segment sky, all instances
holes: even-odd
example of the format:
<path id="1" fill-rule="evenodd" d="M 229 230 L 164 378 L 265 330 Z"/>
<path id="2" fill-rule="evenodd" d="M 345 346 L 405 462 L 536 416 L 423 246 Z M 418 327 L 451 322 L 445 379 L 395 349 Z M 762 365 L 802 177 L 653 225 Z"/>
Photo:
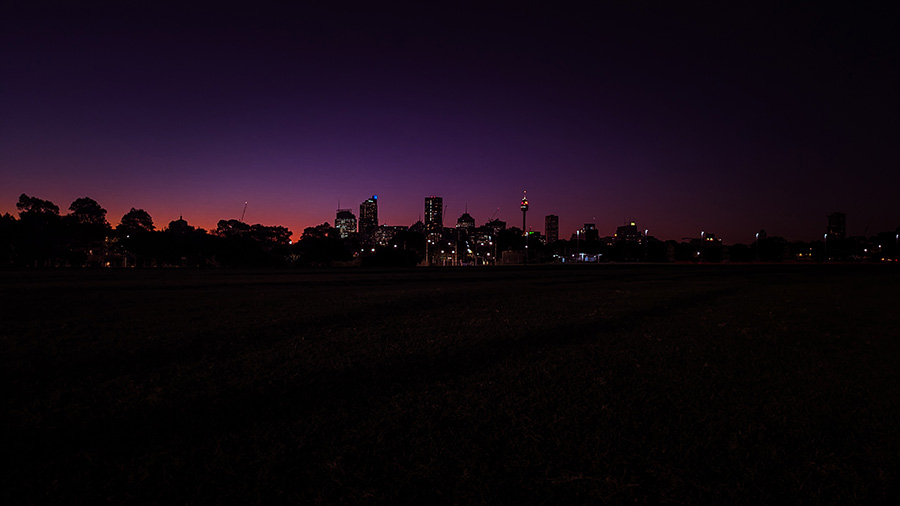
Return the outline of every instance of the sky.
<path id="1" fill-rule="evenodd" d="M 181 216 L 194 226 L 213 229 L 220 218 L 287 227 L 298 237 L 306 227 L 333 221 L 337 207 L 358 211 L 361 201 L 378 194 L 380 223 L 407 226 L 422 218 L 425 196 L 444 197 L 446 226 L 467 210 L 479 225 L 494 217 L 521 227 L 519 201 L 526 190 L 530 203 L 527 228 L 542 231 L 545 214 L 559 215 L 561 239 L 590 221 L 606 236 L 630 220 L 660 240 L 716 234 L 727 243 L 751 243 L 759 229 L 794 240 L 815 240 L 824 234 L 829 212 L 845 212 L 849 235 L 872 234 L 900 227 L 900 7 L 893 5 L 691 7 L 675 3 L 527 3 L 505 8 L 428 1 L 412 8 L 379 3 L 287 2 L 208 7 L 129 2 L 62 4 L 12 1 L 0 13 L 0 213 L 13 213 L 20 194 L 51 200 L 65 213 L 71 201 L 87 195 L 102 204 L 114 226 L 131 207 L 147 210 L 159 229 Z"/>

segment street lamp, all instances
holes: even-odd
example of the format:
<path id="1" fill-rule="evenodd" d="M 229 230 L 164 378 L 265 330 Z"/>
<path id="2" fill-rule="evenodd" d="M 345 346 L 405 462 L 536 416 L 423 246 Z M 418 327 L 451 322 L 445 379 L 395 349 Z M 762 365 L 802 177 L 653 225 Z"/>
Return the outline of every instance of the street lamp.
<path id="1" fill-rule="evenodd" d="M 756 260 L 759 261 L 760 255 L 759 256 L 760 251 L 759 238 L 759 232 L 755 233 L 756 239 L 755 243 L 756 249 Z"/>
<path id="2" fill-rule="evenodd" d="M 580 256 L 580 238 L 581 230 L 576 230 L 576 257 Z"/>
<path id="3" fill-rule="evenodd" d="M 824 236 L 824 246 L 823 263 L 826 262 L 827 262 L 827 239 L 828 235 L 827 232 Z"/>
<path id="4" fill-rule="evenodd" d="M 647 258 L 648 256 L 647 251 L 648 247 L 648 243 L 647 239 L 648 235 L 648 229 L 645 229 L 644 236 L 644 262 L 647 262 Z"/>

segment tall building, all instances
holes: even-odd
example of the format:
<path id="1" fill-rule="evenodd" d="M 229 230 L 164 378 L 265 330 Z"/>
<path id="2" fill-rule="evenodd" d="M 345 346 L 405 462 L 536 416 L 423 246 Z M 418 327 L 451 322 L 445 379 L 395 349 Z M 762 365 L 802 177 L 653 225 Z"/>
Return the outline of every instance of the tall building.
<path id="1" fill-rule="evenodd" d="M 359 232 L 366 237 L 371 238 L 378 224 L 377 195 L 374 195 L 360 204 L 359 219 Z"/>
<path id="2" fill-rule="evenodd" d="M 456 227 L 459 229 L 474 229 L 475 225 L 475 219 L 468 213 L 466 212 L 458 218 Z"/>
<path id="3" fill-rule="evenodd" d="M 393 226 L 384 225 L 376 227 L 376 228 L 373 234 L 375 244 L 382 246 L 387 246 L 395 236 L 401 232 L 407 231 L 409 227 L 401 226 Z"/>
<path id="4" fill-rule="evenodd" d="M 618 242 L 642 242 L 643 235 L 637 228 L 635 222 L 631 222 L 618 227 L 615 236 L 615 240 Z"/>
<path id="5" fill-rule="evenodd" d="M 827 234 L 829 239 L 844 239 L 846 236 L 846 215 L 841 212 L 835 212 L 828 215 L 828 221 Z"/>
<path id="6" fill-rule="evenodd" d="M 599 241 L 599 230 L 597 230 L 594 223 L 585 223 L 581 230 L 575 234 L 580 235 L 580 240 L 591 241 Z"/>
<path id="7" fill-rule="evenodd" d="M 550 244 L 554 242 L 558 241 L 559 217 L 553 214 L 545 216 L 545 233 L 547 244 Z"/>
<path id="8" fill-rule="evenodd" d="M 498 219 L 491 219 L 483 226 L 491 230 L 491 233 L 495 236 L 499 235 L 500 232 L 506 229 L 506 222 L 502 221 Z"/>
<path id="9" fill-rule="evenodd" d="M 429 197 L 425 197 L 425 226 L 428 231 L 443 229 L 443 202 L 442 197 L 431 196 Z"/>
<path id="10" fill-rule="evenodd" d="M 355 233 L 357 229 L 357 219 L 350 209 L 339 209 L 336 213 L 336 219 L 335 217 L 334 227 L 339 230 L 340 236 L 343 239 L 348 237 L 351 233 Z"/>

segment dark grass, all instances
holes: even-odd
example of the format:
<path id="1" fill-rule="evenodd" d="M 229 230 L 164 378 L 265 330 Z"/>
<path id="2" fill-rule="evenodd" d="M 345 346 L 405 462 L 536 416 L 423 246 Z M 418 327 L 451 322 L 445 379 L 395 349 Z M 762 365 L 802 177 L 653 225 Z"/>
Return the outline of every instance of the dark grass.
<path id="1" fill-rule="evenodd" d="M 111 502 L 178 504 L 237 503 L 574 503 L 761 504 L 785 501 L 796 504 L 891 504 L 897 497 L 900 456 L 900 270 L 886 266 L 699 266 L 604 266 L 442 270 L 283 272 L 140 270 L 3 273 L 0 330 L 5 403 L 3 503 L 92 504 Z"/>

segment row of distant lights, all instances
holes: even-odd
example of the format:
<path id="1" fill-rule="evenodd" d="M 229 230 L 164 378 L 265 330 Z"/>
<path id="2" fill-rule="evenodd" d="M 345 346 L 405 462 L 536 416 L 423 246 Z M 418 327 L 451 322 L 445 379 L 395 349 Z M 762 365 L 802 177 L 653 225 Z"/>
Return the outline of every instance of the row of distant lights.
<path id="1" fill-rule="evenodd" d="M 704 238 L 705 232 L 701 230 L 701 238 Z M 894 238 L 900 240 L 900 234 L 897 234 Z M 473 253 L 472 249 L 467 249 L 467 253 Z M 645 238 L 647 235 L 649 229 L 645 229 Z M 427 242 L 430 244 L 434 244 L 430 238 Z M 370 252 L 374 252 L 377 250 L 373 247 Z M 757 241 L 759 238 L 759 233 L 756 233 Z M 868 253 L 868 249 L 864 249 L 864 253 Z M 713 240 L 713 238 L 706 238 L 706 240 Z M 450 253 L 454 254 L 457 252 L 454 250 Z M 361 249 L 360 252 L 365 252 L 365 249 Z M 396 249 L 398 246 L 395 244 L 393 247 Z M 442 255 L 446 251 L 441 250 Z M 828 234 L 825 234 L 826 241 Z M 488 244 L 493 245 L 493 241 Z M 883 246 L 879 245 L 879 250 Z M 701 254 L 698 250 L 697 255 Z M 490 256 L 490 253 L 487 253 L 487 256 Z M 884 261 L 887 259 L 883 258 L 881 259 Z M 580 234 L 580 231 L 575 232 Z M 631 225 L 634 225 L 633 221 Z"/>

